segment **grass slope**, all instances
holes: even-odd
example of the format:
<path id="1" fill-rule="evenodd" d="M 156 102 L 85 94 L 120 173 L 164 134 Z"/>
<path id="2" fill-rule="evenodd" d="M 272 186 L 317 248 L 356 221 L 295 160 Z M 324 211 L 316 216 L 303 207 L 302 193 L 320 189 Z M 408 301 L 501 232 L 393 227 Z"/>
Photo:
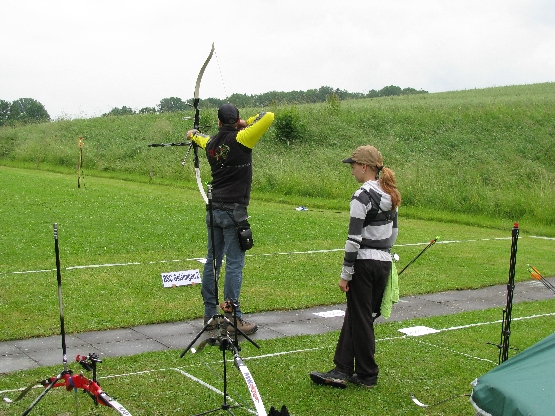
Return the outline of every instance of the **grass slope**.
<path id="1" fill-rule="evenodd" d="M 373 143 L 383 152 L 385 164 L 395 170 L 406 207 L 411 208 L 410 216 L 418 216 L 429 211 L 488 217 L 501 220 L 534 222 L 546 230 L 555 225 L 555 164 L 555 124 L 552 116 L 555 110 L 555 82 L 454 92 L 348 101 L 341 102 L 339 108 L 324 104 L 269 108 L 280 118 L 295 113 L 294 123 L 304 132 L 302 139 L 289 141 L 277 140 L 274 125 L 261 141 L 254 154 L 255 176 L 254 189 L 267 200 L 301 203 L 308 199 L 312 204 L 324 208 L 340 208 L 350 196 L 352 184 L 348 175 L 342 174 L 341 159 L 359 145 Z M 162 183 L 183 183 L 192 190 L 195 186 L 191 163 L 184 168 L 179 164 L 185 153 L 185 148 L 149 148 L 147 144 L 159 142 L 183 142 L 185 133 L 191 126 L 181 118 L 187 114 L 168 113 L 157 115 L 140 115 L 54 122 L 17 128 L 0 128 L 0 164 L 72 172 L 78 161 L 77 137 L 84 136 L 84 170 L 88 174 Z M 215 110 L 205 110 L 201 124 L 210 126 L 206 132 L 215 132 Z M 245 116 L 260 110 L 240 109 Z"/>

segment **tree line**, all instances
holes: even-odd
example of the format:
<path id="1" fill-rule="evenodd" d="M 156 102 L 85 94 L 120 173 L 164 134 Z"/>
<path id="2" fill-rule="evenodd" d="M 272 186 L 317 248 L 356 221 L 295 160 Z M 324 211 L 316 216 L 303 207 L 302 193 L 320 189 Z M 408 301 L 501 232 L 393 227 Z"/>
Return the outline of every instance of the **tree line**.
<path id="1" fill-rule="evenodd" d="M 45 122 L 50 121 L 50 117 L 44 106 L 39 102 L 31 98 L 20 98 L 10 103 L 8 101 L 0 99 L 0 126 L 13 126 Z"/>
<path id="2" fill-rule="evenodd" d="M 251 95 L 235 93 L 225 100 L 214 98 L 201 99 L 199 105 L 206 108 L 217 108 L 227 102 L 231 103 L 241 108 L 249 107 L 254 108 L 266 107 L 273 105 L 318 103 L 351 99 L 376 98 L 390 96 L 395 96 L 427 93 L 427 91 L 410 88 L 403 88 L 393 85 L 377 90 L 371 90 L 367 93 L 348 92 L 348 91 L 325 86 L 315 89 L 311 89 L 304 91 L 296 91 L 282 92 L 274 91 Z M 39 102 L 31 98 L 21 98 L 10 103 L 0 99 L 0 126 L 14 126 L 51 121 L 50 117 L 44 106 Z M 130 107 L 124 106 L 120 108 L 116 107 L 101 116 L 116 116 L 138 114 L 174 112 L 183 111 L 191 107 L 189 103 L 177 97 L 163 98 L 155 107 L 144 107 L 137 111 Z"/>
<path id="3" fill-rule="evenodd" d="M 231 103 L 240 108 L 248 107 L 253 108 L 266 107 L 272 105 L 317 103 L 326 102 L 333 98 L 333 100 L 339 100 L 373 98 L 427 93 L 427 91 L 410 88 L 403 88 L 392 85 L 384 87 L 380 90 L 371 90 L 367 93 L 354 93 L 326 86 L 323 86 L 318 89 L 310 89 L 306 91 L 295 91 L 283 92 L 273 91 L 260 94 L 249 95 L 243 94 L 233 94 L 226 99 L 208 98 L 204 99 L 200 99 L 199 105 L 206 108 L 217 108 L 225 103 Z M 109 112 L 101 116 L 113 116 L 137 114 L 173 112 L 183 111 L 190 108 L 190 103 L 177 97 L 169 97 L 161 100 L 159 104 L 154 107 L 145 107 L 137 111 L 129 107 L 114 108 Z"/>

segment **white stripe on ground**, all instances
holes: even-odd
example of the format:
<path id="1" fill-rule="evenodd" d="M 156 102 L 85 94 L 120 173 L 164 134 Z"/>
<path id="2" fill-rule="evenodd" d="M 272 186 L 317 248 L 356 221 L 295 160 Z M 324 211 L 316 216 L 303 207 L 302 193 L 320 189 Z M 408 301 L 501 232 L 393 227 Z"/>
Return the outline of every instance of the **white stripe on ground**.
<path id="1" fill-rule="evenodd" d="M 71 270 L 95 268 L 99 268 L 122 267 L 147 264 L 177 263 L 182 262 L 189 262 L 193 261 L 203 263 L 207 262 L 205 258 L 187 258 L 185 259 L 163 260 L 143 262 L 112 263 L 71 266 L 64 268 L 64 270 Z M 335 249 L 298 251 L 270 253 L 252 254 L 247 254 L 246 257 L 265 256 L 290 255 L 301 255 L 325 253 L 344 251 L 344 248 L 339 248 Z M 512 237 L 501 237 L 499 238 L 491 238 L 464 240 L 449 240 L 443 241 L 439 240 L 434 244 L 447 244 L 464 243 L 484 241 L 512 240 Z M 40 269 L 36 270 L 15 271 L 7 272 L 0 272 L 0 275 L 15 274 L 29 274 L 38 273 L 55 272 L 57 269 Z M 397 244 L 393 247 L 427 246 L 430 242 Z M 536 236 L 528 236 L 534 238 L 550 240 L 555 240 L 555 238 Z"/>

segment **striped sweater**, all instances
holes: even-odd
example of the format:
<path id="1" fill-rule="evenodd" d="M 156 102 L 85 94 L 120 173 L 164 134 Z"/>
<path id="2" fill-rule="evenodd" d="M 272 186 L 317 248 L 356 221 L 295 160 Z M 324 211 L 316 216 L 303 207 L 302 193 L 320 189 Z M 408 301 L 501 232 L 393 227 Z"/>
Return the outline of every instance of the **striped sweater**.
<path id="1" fill-rule="evenodd" d="M 350 218 L 348 236 L 345 246 L 344 260 L 341 278 L 348 281 L 352 279 L 353 267 L 356 259 L 367 259 L 383 261 L 391 261 L 391 256 L 389 252 L 398 235 L 397 210 L 392 210 L 392 203 L 390 195 L 384 192 L 381 188 L 378 181 L 367 181 L 353 194 L 350 204 Z"/>

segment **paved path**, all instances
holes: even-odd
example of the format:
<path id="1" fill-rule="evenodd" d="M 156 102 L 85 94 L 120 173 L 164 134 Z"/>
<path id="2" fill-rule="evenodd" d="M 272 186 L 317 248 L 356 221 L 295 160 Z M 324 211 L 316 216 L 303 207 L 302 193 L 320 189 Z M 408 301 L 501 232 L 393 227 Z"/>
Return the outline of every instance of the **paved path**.
<path id="1" fill-rule="evenodd" d="M 133 355 L 149 351 L 160 351 L 170 349 L 182 350 L 187 347 L 203 327 L 202 320 L 198 319 L 193 321 L 147 325 L 121 329 L 80 333 L 66 336 L 67 354 L 69 360 L 79 354 L 97 353 L 101 358 Z M 424 317 L 452 314 L 466 311 L 479 310 L 498 307 L 502 310 L 506 305 L 507 285 L 500 285 L 477 290 L 452 291 L 426 295 L 413 296 L 402 298 L 394 307 L 389 322 Z M 340 329 L 342 322 L 345 305 L 334 305 L 301 310 L 257 313 L 245 315 L 246 319 L 255 322 L 259 325 L 259 330 L 251 337 L 254 341 L 259 340 L 306 334 L 318 334 Z M 0 373 L 4 373 L 46 366 L 61 364 L 62 359 L 61 336 L 57 336 L 0 342 Z M 546 299 L 551 299 L 555 296 L 539 282 L 531 280 L 516 285 L 513 298 L 513 303 Z M 547 279 L 555 285 L 555 278 Z M 499 320 L 503 316 L 500 309 Z M 385 322 L 382 317 L 377 322 Z"/>

